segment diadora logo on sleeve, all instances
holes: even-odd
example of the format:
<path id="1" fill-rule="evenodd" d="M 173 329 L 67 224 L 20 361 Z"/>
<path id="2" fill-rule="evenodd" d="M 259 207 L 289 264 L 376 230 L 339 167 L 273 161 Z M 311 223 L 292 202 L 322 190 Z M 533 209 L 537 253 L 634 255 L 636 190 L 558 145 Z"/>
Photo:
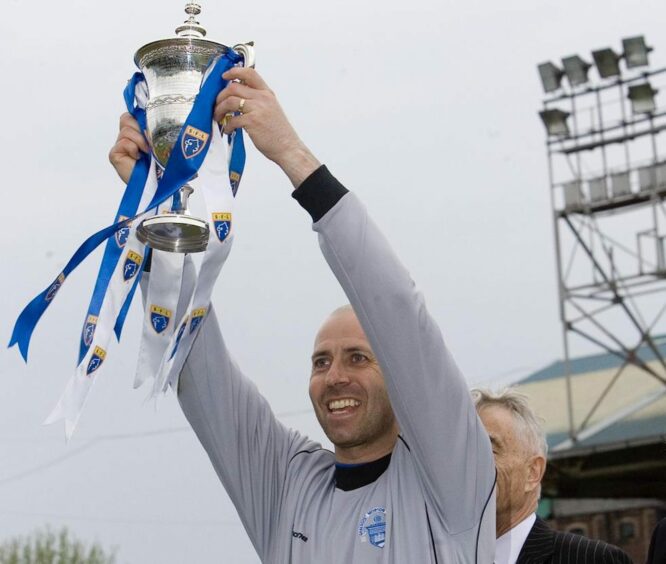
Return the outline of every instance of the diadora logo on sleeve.
<path id="1" fill-rule="evenodd" d="M 187 126 L 181 140 L 181 145 L 183 156 L 187 159 L 194 157 L 200 153 L 205 148 L 209 135 L 209 134 L 191 126 Z"/>
<path id="2" fill-rule="evenodd" d="M 380 548 L 384 547 L 386 540 L 386 510 L 382 507 L 376 507 L 369 510 L 361 519 L 358 526 L 358 535 L 362 542 L 369 541 L 371 545 Z"/>
<path id="3" fill-rule="evenodd" d="M 306 542 L 308 541 L 308 537 L 303 534 L 303 533 L 295 531 L 292 531 L 292 537 L 296 539 L 303 540 L 301 541 Z"/>

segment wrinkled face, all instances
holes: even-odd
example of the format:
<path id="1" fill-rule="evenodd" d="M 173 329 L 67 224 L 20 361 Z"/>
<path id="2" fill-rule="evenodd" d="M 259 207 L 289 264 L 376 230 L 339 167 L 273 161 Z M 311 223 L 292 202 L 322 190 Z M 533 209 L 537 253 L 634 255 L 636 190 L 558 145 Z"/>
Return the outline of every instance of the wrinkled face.
<path id="1" fill-rule="evenodd" d="M 537 498 L 532 486 L 529 482 L 530 471 L 528 462 L 531 458 L 524 441 L 517 431 L 517 424 L 511 412 L 500 406 L 491 405 L 481 408 L 479 416 L 491 440 L 497 471 L 497 490 L 496 510 L 498 518 L 507 518 L 520 512 L 528 504 L 532 503 L 532 497 Z"/>
<path id="2" fill-rule="evenodd" d="M 321 328 L 315 340 L 309 391 L 316 415 L 324 431 L 336 448 L 336 459 L 340 462 L 361 462 L 374 460 L 391 452 L 397 437 L 397 426 L 381 371 L 358 320 L 351 309 L 343 309 L 330 316 Z"/>

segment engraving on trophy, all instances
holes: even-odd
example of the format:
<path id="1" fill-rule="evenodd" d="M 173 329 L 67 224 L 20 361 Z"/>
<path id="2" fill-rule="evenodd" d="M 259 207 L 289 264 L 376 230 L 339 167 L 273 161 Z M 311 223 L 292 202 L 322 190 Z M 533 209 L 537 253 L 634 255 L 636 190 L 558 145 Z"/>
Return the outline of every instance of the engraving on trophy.
<path id="1" fill-rule="evenodd" d="M 151 109 L 154 107 L 176 103 L 186 103 L 193 104 L 197 96 L 187 97 L 179 95 L 177 96 L 171 96 L 167 95 L 165 96 L 159 97 L 152 100 L 146 104 L 146 109 Z"/>
<path id="2" fill-rule="evenodd" d="M 154 64 L 159 64 L 166 67 L 166 63 L 162 63 L 156 62 L 156 59 L 165 58 L 173 58 L 174 53 L 182 54 L 180 60 L 191 58 L 199 62 L 200 65 L 206 66 L 213 56 L 225 53 L 228 48 L 223 45 L 219 45 L 220 48 L 213 49 L 209 47 L 199 45 L 187 42 L 187 43 L 177 44 L 155 48 L 144 54 L 139 55 L 138 65 L 142 68 Z M 182 68 L 178 66 L 176 60 L 174 60 L 174 68 L 177 72 L 181 72 Z M 151 44 L 149 44 L 141 49 L 139 53 Z M 205 41 L 211 43 L 213 42 Z"/>

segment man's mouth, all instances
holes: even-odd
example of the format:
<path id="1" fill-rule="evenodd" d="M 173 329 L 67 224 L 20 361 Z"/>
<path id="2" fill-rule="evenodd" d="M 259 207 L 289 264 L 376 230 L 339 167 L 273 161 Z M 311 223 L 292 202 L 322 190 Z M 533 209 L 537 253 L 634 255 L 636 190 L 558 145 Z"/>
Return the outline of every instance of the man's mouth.
<path id="1" fill-rule="evenodd" d="M 349 398 L 345 398 L 328 401 L 326 405 L 330 413 L 343 413 L 351 411 L 352 409 L 361 405 L 361 402 L 357 400 Z"/>

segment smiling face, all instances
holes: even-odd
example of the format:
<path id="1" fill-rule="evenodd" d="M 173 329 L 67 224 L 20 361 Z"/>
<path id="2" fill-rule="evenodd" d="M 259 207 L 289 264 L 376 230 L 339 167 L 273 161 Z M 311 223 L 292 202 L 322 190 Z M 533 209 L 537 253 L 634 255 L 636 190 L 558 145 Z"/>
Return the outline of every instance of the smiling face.
<path id="1" fill-rule="evenodd" d="M 317 418 L 327 436 L 335 446 L 336 461 L 346 463 L 357 463 L 375 460 L 391 452 L 397 438 L 398 429 L 380 368 L 352 308 L 343 308 L 333 313 L 325 322 L 316 336 L 312 364 L 309 392 Z"/>

